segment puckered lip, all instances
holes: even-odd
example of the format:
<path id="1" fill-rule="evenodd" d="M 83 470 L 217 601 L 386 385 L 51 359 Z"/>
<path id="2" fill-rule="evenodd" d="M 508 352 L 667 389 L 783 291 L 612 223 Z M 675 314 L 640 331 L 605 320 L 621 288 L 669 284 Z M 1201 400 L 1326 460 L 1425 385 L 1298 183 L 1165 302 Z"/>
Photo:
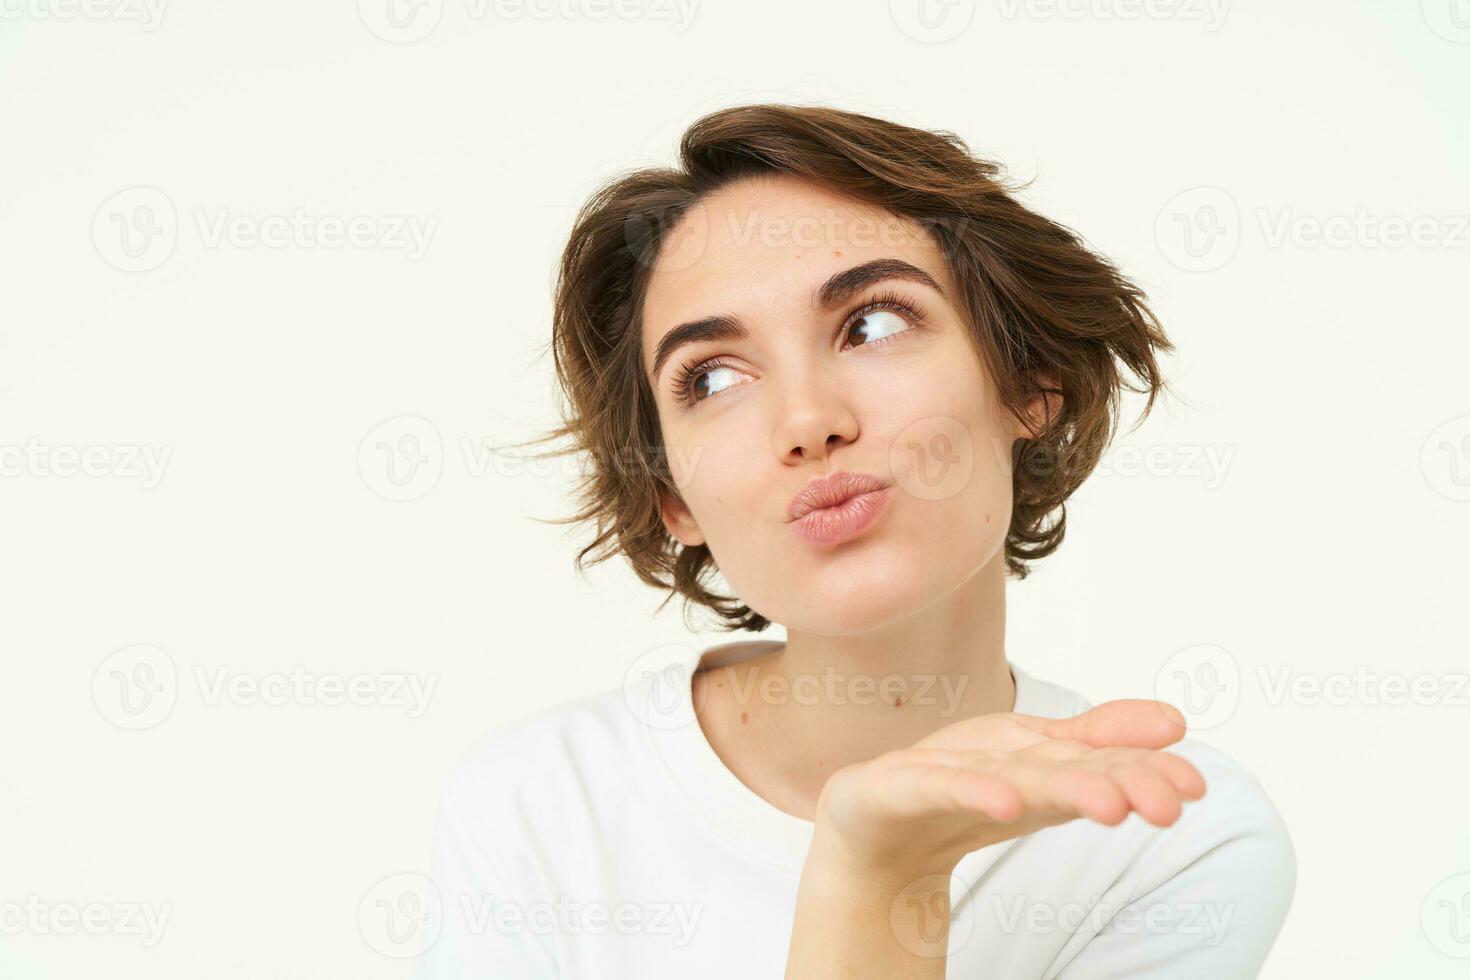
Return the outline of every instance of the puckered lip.
<path id="1" fill-rule="evenodd" d="M 795 521 L 814 510 L 838 505 L 855 496 L 883 489 L 888 486 L 886 482 L 871 474 L 840 471 L 823 477 L 815 478 L 792 499 L 788 508 L 789 521 Z"/>

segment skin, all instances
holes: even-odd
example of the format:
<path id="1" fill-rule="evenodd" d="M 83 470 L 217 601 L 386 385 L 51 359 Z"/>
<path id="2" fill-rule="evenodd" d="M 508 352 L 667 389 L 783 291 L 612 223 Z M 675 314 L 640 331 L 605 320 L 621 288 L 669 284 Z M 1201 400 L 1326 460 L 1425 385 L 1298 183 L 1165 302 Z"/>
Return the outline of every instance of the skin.
<path id="1" fill-rule="evenodd" d="M 799 892 L 788 965 L 789 977 L 944 977 L 944 938 L 906 936 L 890 915 L 895 902 L 947 900 L 948 873 L 968 851 L 1080 817 L 1116 825 L 1132 811 L 1161 826 L 1177 820 L 1183 802 L 1203 795 L 1204 781 L 1187 760 L 1158 750 L 1184 737 L 1183 715 L 1158 701 L 1113 701 L 1071 719 L 1053 720 L 1015 714 L 1015 686 L 1006 660 L 1003 545 L 1013 506 L 1009 450 L 1049 409 L 1039 398 L 1017 419 L 1004 412 L 970 338 L 943 253 L 920 225 L 794 177 L 760 176 L 741 180 L 705 198 L 672 231 L 654 264 L 645 301 L 641 339 L 645 370 L 652 373 L 658 341 L 678 324 L 718 314 L 737 317 L 749 335 L 679 348 L 650 380 L 679 496 L 665 499 L 661 514 L 671 534 L 685 545 L 707 544 L 728 584 L 746 604 L 787 629 L 788 639 L 739 664 L 700 671 L 693 680 L 699 722 L 716 753 L 745 784 L 778 807 L 816 825 Z M 864 535 L 834 547 L 813 545 L 792 532 L 787 504 L 811 479 L 841 470 L 869 473 L 893 485 L 884 515 Z M 879 259 L 898 259 L 928 273 L 935 285 L 887 280 L 828 310 L 816 303 L 816 289 L 834 274 Z M 680 367 L 717 357 L 721 363 L 697 374 L 696 403 L 685 403 L 674 386 Z M 882 292 L 922 310 L 922 319 L 895 310 L 850 316 Z"/>

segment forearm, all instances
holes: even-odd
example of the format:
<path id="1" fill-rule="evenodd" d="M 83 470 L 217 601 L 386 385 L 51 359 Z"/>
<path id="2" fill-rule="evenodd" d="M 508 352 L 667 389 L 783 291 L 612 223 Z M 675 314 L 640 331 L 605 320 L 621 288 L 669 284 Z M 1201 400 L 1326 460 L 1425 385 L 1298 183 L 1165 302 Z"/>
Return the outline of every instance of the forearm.
<path id="1" fill-rule="evenodd" d="M 871 870 L 849 867 L 818 839 L 813 845 L 800 880 L 785 980 L 944 980 L 949 936 L 949 883 L 953 862 L 937 860 L 927 868 Z"/>

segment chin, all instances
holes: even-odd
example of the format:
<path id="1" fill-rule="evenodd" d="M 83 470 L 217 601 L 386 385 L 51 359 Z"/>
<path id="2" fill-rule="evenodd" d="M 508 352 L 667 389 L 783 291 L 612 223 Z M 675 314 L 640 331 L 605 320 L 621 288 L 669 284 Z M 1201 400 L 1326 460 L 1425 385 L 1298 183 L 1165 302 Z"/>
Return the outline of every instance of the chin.
<path id="1" fill-rule="evenodd" d="M 791 630 L 829 636 L 855 635 L 873 630 L 913 615 L 948 590 L 933 578 L 935 569 L 922 563 L 902 559 L 886 549 L 879 549 L 847 562 L 830 563 L 807 574 L 780 582 L 765 606 L 751 605 L 764 615 Z"/>

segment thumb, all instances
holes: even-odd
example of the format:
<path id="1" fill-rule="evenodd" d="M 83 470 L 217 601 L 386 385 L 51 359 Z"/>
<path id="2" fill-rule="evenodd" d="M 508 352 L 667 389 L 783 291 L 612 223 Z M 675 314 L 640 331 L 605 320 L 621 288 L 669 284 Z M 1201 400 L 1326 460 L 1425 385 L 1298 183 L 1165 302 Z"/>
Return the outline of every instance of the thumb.
<path id="1" fill-rule="evenodd" d="M 1105 702 L 1070 718 L 1049 720 L 1041 729 L 1049 737 L 1081 741 L 1096 747 L 1121 746 L 1158 749 L 1178 741 L 1186 735 L 1187 723 L 1181 711 L 1166 702 L 1146 699 L 1120 699 Z"/>

